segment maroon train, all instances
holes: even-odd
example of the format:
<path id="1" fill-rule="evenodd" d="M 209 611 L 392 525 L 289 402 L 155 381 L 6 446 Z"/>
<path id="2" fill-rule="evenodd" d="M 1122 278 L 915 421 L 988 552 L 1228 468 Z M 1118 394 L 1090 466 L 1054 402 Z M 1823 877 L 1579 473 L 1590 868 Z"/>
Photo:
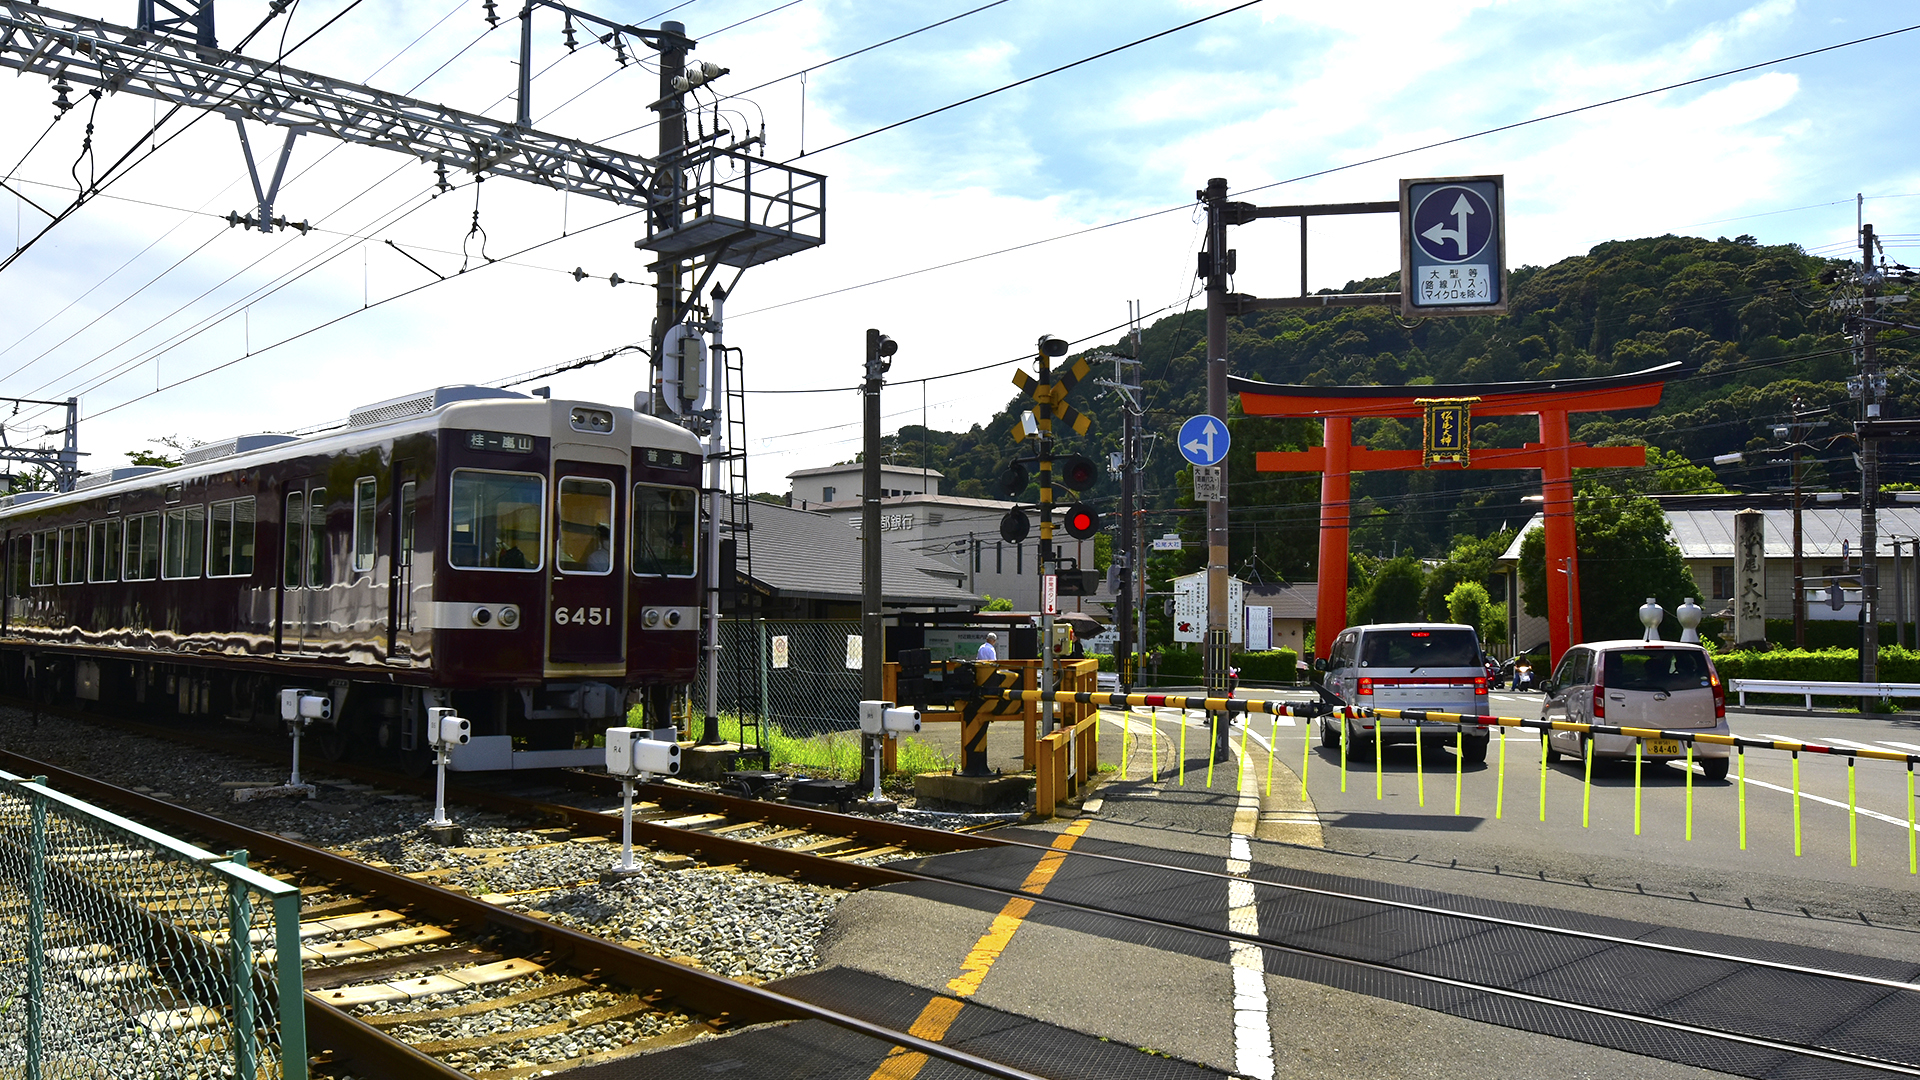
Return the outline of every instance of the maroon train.
<path id="1" fill-rule="evenodd" d="M 575 735 L 620 723 L 635 702 L 661 718 L 695 675 L 699 618 L 699 443 L 689 432 L 627 408 L 554 400 L 477 386 L 452 386 L 357 409 L 346 428 L 306 437 L 256 435 L 193 449 L 177 468 L 125 468 L 82 478 L 71 493 L 19 493 L 0 501 L 7 599 L 0 617 L 0 682 L 42 700 L 129 703 L 147 713 L 279 723 L 278 690 L 295 687 L 331 694 L 334 720 L 314 728 L 323 753 L 365 752 L 419 762 L 428 754 L 422 725 L 427 705 L 453 705 L 480 735 L 510 735 L 521 749 L 572 747 Z"/>

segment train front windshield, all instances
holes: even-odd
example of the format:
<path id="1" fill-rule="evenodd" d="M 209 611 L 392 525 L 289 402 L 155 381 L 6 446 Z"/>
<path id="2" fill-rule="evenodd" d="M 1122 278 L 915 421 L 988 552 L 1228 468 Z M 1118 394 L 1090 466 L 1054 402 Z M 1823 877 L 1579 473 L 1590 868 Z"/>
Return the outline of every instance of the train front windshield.
<path id="1" fill-rule="evenodd" d="M 544 481 L 539 475 L 458 470 L 453 473 L 451 496 L 451 534 L 448 557 L 451 566 L 469 569 L 538 569 L 542 564 Z"/>
<path id="2" fill-rule="evenodd" d="M 697 495 L 692 489 L 672 488 L 642 484 L 635 486 L 633 503 L 632 564 L 634 574 L 673 577 L 690 577 L 696 572 L 695 543 L 697 535 Z"/>

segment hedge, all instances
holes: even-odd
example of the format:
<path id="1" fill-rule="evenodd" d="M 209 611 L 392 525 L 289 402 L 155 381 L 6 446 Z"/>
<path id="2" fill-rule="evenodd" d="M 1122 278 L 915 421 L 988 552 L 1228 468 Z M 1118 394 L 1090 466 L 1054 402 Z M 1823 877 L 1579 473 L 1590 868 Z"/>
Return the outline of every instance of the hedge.
<path id="1" fill-rule="evenodd" d="M 1762 652 L 1751 651 L 1721 652 L 1714 656 L 1714 664 L 1723 678 L 1800 681 L 1858 682 L 1860 677 L 1859 650 L 1850 648 L 1825 648 L 1816 650 L 1774 649 Z M 1885 682 L 1920 682 L 1920 652 L 1889 645 L 1879 651 L 1878 679 Z"/>
<path id="2" fill-rule="evenodd" d="M 1809 619 L 1806 623 L 1805 639 L 1808 648 L 1816 650 L 1832 649 L 1858 650 L 1861 625 L 1858 620 L 1821 620 Z M 1791 647 L 1794 640 L 1792 619 L 1768 619 L 1766 625 L 1767 641 L 1779 647 Z M 1896 640 L 1894 624 L 1883 621 L 1880 625 L 1879 638 L 1882 642 Z"/>

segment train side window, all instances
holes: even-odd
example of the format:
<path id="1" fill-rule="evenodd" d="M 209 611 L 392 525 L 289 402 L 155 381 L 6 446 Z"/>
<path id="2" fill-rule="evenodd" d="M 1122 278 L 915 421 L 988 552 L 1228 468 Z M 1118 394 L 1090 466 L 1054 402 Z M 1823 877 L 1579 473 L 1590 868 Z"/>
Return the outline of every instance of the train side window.
<path id="1" fill-rule="evenodd" d="M 104 520 L 91 523 L 89 580 L 95 582 L 105 582 L 118 580 L 122 556 L 121 549 L 121 520 Z"/>
<path id="2" fill-rule="evenodd" d="M 166 579 L 186 579 L 200 576 L 206 537 L 206 506 L 195 504 L 168 510 L 165 515 L 162 537 L 162 577 Z"/>
<path id="3" fill-rule="evenodd" d="M 411 559 L 416 549 L 416 482 L 409 481 L 401 484 L 399 506 L 399 556 L 403 565 L 410 565 Z"/>
<path id="4" fill-rule="evenodd" d="M 88 559 L 88 527 L 83 525 L 61 527 L 60 532 L 60 564 L 58 574 L 60 584 L 83 583 L 86 579 L 86 567 Z"/>
<path id="5" fill-rule="evenodd" d="M 677 577 L 692 577 L 696 571 L 697 501 L 695 490 L 636 484 L 633 493 L 632 553 L 631 564 L 635 575 Z"/>
<path id="6" fill-rule="evenodd" d="M 305 497 L 303 492 L 295 491 L 286 496 L 286 514 L 283 520 L 283 583 L 286 588 L 299 588 L 302 583 L 302 573 L 305 563 L 304 548 L 305 536 Z"/>
<path id="7" fill-rule="evenodd" d="M 125 522 L 125 541 L 123 579 L 130 581 L 154 580 L 159 576 L 160 560 L 160 516 L 155 512 L 128 517 Z"/>
<path id="8" fill-rule="evenodd" d="M 209 532 L 208 577 L 249 576 L 253 573 L 255 536 L 255 499 L 249 497 L 214 503 L 211 508 Z"/>
<path id="9" fill-rule="evenodd" d="M 57 532 L 49 530 L 32 534 L 29 583 L 34 586 L 53 585 L 55 577 L 54 565 L 57 561 Z"/>
<path id="10" fill-rule="evenodd" d="M 612 568 L 611 535 L 614 507 L 614 487 L 611 481 L 566 476 L 559 483 L 558 508 L 559 534 L 556 538 L 555 551 L 557 568 L 564 573 L 599 574 L 610 573 Z"/>
<path id="11" fill-rule="evenodd" d="M 353 548 L 353 569 L 357 572 L 371 571 L 374 567 L 377 544 L 376 524 L 377 502 L 377 481 L 373 476 L 356 479 Z"/>
<path id="12" fill-rule="evenodd" d="M 309 490 L 307 501 L 307 538 L 306 545 L 307 565 L 306 584 L 310 587 L 324 587 L 329 584 L 330 577 L 329 554 L 327 542 L 327 516 L 329 507 L 326 488 L 315 487 Z"/>
<path id="13" fill-rule="evenodd" d="M 544 479 L 538 475 L 458 469 L 453 472 L 450 488 L 450 532 L 447 558 L 453 567 L 470 569 L 537 570 L 543 566 L 544 538 Z"/>
<path id="14" fill-rule="evenodd" d="M 8 566 L 8 582 L 10 596 L 23 597 L 29 595 L 31 537 L 26 534 L 20 534 L 8 546 L 9 553 Z"/>

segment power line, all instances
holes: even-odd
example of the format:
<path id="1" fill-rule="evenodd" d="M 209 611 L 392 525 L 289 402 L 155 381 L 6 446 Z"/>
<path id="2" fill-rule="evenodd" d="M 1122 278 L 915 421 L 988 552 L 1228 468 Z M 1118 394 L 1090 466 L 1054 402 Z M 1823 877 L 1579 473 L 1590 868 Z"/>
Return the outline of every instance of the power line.
<path id="1" fill-rule="evenodd" d="M 1007 91 L 1138 46 L 1255 5 L 1262 0 L 1245 0 L 1242 3 L 1138 39 L 966 98 L 868 131 L 786 159 L 784 163 L 789 164 L 802 158 L 811 157 Z"/>

